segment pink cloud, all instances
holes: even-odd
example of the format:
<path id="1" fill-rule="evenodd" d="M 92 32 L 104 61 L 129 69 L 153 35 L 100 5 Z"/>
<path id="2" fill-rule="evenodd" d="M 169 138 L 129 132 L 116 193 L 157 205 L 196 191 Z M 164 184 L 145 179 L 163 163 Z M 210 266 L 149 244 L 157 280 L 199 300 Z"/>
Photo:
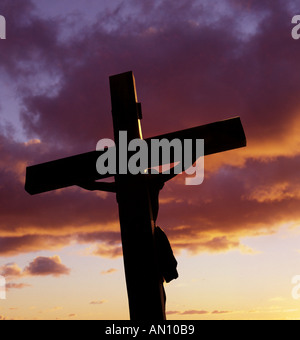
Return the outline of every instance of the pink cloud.
<path id="1" fill-rule="evenodd" d="M 6 287 L 9 289 L 19 289 L 30 286 L 30 285 L 23 283 L 15 283 L 10 280 L 17 280 L 24 277 L 31 276 L 47 276 L 51 275 L 57 277 L 70 274 L 70 269 L 63 264 L 59 256 L 55 256 L 51 257 L 39 257 L 35 258 L 31 263 L 22 270 L 16 263 L 10 263 L 0 267 L 0 275 L 5 277 L 7 281 Z"/>
<path id="2" fill-rule="evenodd" d="M 107 301 L 103 300 L 98 300 L 100 301 L 92 301 L 91 300 L 90 305 L 101 305 L 105 303 Z"/>
<path id="3" fill-rule="evenodd" d="M 15 263 L 11 263 L 0 267 L 0 271 L 1 275 L 7 278 L 18 278 L 18 277 L 22 276 L 22 269 Z"/>
<path id="4" fill-rule="evenodd" d="M 57 277 L 63 275 L 69 275 L 71 270 L 61 263 L 61 260 L 59 256 L 54 256 L 49 258 L 45 257 L 39 257 L 37 258 L 28 265 L 24 270 L 25 275 L 36 276 L 45 276 L 52 275 Z"/>

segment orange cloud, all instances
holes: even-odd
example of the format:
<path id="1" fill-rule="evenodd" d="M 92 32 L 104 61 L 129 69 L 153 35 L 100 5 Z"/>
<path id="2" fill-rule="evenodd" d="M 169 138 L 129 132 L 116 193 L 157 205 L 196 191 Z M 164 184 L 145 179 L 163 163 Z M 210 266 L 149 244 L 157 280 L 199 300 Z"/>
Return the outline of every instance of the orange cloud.
<path id="1" fill-rule="evenodd" d="M 120 246 L 105 244 L 98 244 L 93 252 L 93 255 L 100 256 L 106 258 L 110 258 L 114 259 L 122 256 L 122 247 Z"/>
<path id="2" fill-rule="evenodd" d="M 112 274 L 118 271 L 117 269 L 111 268 L 111 269 L 104 271 L 101 272 L 102 275 L 107 275 Z"/>
<path id="3" fill-rule="evenodd" d="M 12 256 L 17 255 L 21 253 L 31 252 L 35 252 L 41 249 L 56 250 L 67 245 L 71 242 L 72 238 L 70 235 L 62 236 L 56 235 L 23 235 L 25 236 L 7 237 L 0 237 L 0 256 Z"/>

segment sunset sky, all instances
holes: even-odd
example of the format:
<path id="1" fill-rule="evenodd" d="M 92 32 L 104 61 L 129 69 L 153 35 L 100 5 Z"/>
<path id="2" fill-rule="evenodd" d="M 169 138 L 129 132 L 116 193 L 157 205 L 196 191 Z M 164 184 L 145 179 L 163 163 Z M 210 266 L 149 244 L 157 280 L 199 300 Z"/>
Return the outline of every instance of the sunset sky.
<path id="1" fill-rule="evenodd" d="M 129 315 L 121 245 L 117 203 L 114 194 L 91 192 L 75 187 L 35 196 L 28 195 L 24 190 L 26 166 L 94 150 L 99 139 L 113 137 L 109 85 L 109 76 L 128 71 L 134 71 L 137 84 L 138 98 L 143 107 L 143 133 L 145 138 L 233 117 L 240 116 L 247 136 L 248 148 L 205 157 L 205 178 L 202 186 L 185 186 L 184 174 L 167 183 L 161 195 L 158 224 L 168 235 L 178 261 L 179 278 L 166 286 L 167 300 L 167 316 L 169 320 L 234 319 L 300 319 L 300 301 L 292 298 L 292 278 L 300 273 L 300 41 L 292 38 L 292 17 L 300 12 L 295 0 L 110 0 L 0 0 L 0 13 L 7 22 L 7 40 L 0 40 L 0 275 L 6 277 L 7 300 L 0 300 L 0 319 L 87 319 L 110 320 L 129 319 Z"/>

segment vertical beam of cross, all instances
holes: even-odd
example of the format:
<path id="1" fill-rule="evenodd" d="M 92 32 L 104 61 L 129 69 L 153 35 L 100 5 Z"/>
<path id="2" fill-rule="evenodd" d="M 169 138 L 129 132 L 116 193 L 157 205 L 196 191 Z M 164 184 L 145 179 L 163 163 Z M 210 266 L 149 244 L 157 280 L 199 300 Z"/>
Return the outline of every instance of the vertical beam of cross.
<path id="1" fill-rule="evenodd" d="M 117 199 L 119 207 L 119 213 L 126 279 L 129 303 L 130 315 L 131 320 L 137 321 L 142 320 L 166 320 L 162 280 L 159 276 L 156 255 L 154 237 L 154 224 L 148 186 L 144 175 L 122 175 L 118 174 L 115 177 L 117 188 Z M 118 147 L 119 131 L 127 131 L 128 143 L 132 140 L 138 138 L 142 138 L 140 119 L 140 108 L 137 99 L 134 76 L 132 72 L 128 72 L 117 76 L 110 77 L 110 83 L 113 121 L 115 142 Z"/>

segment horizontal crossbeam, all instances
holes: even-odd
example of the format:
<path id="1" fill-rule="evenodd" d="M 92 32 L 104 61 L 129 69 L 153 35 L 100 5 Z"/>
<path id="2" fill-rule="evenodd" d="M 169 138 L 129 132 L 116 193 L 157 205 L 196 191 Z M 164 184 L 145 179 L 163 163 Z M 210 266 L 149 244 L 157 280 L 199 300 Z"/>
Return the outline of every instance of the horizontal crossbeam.
<path id="1" fill-rule="evenodd" d="M 86 153 L 33 166 L 28 167 L 26 173 L 26 181 L 25 188 L 28 193 L 33 195 L 64 188 L 86 182 L 92 182 L 110 177 L 113 175 L 101 175 L 97 172 L 96 165 L 97 160 L 105 151 L 95 151 Z M 238 117 L 210 124 L 179 131 L 150 138 L 145 140 L 150 148 L 152 138 L 160 140 L 165 139 L 169 140 L 178 139 L 183 142 L 186 139 L 191 139 L 194 141 L 197 139 L 204 139 L 204 156 L 239 148 L 246 146 L 246 139 L 240 118 Z M 193 164 L 196 160 L 196 152 L 193 155 Z M 150 164 L 154 166 L 163 165 L 161 164 Z"/>
<path id="2" fill-rule="evenodd" d="M 68 187 L 73 186 L 79 183 L 83 183 L 89 181 L 94 181 L 112 177 L 109 175 L 100 175 L 97 171 L 96 166 L 97 158 L 104 152 L 95 151 L 86 153 L 41 164 L 27 167 L 26 172 L 26 180 L 25 189 L 29 194 L 33 195 L 51 191 Z"/>

